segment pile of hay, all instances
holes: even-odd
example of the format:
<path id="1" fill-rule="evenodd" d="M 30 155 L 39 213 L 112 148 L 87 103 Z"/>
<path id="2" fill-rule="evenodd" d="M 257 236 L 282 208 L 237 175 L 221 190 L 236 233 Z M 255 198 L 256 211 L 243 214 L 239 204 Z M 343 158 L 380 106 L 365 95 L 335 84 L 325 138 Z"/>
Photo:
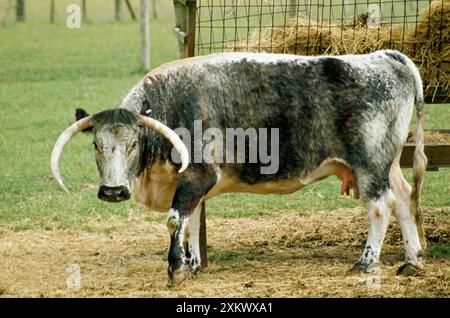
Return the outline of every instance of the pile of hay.
<path id="1" fill-rule="evenodd" d="M 421 74 L 425 84 L 425 95 L 435 96 L 438 85 L 449 93 L 450 85 L 450 0 L 438 0 L 431 3 L 430 7 L 424 10 L 420 16 L 416 29 L 410 30 L 406 35 L 405 41 L 412 43 L 404 47 L 403 52 L 414 60 L 420 68 Z"/>
<path id="2" fill-rule="evenodd" d="M 450 0 L 438 0 L 432 2 L 430 6 L 421 13 L 416 28 L 414 26 L 406 27 L 402 25 L 393 26 L 386 23 L 379 28 L 367 28 L 364 17 L 360 15 L 356 26 L 342 26 L 333 21 L 316 21 L 301 15 L 287 22 L 287 26 L 277 27 L 268 27 L 260 32 L 256 30 L 248 39 L 234 44 L 233 49 L 237 51 L 258 51 L 278 53 L 286 53 L 303 55 L 324 54 L 338 55 L 345 54 L 362 54 L 385 48 L 390 48 L 400 50 L 414 60 L 420 68 L 425 84 L 425 91 L 427 95 L 434 95 L 438 86 L 446 90 L 450 89 L 450 63 L 445 63 L 441 61 L 450 61 Z"/>
<path id="3" fill-rule="evenodd" d="M 233 47 L 237 51 L 260 51 L 276 53 L 296 54 L 300 55 L 323 54 L 362 54 L 371 52 L 391 44 L 395 46 L 397 41 L 393 40 L 389 44 L 392 32 L 392 39 L 400 38 L 403 31 L 403 27 L 392 28 L 385 26 L 378 29 L 368 29 L 363 24 L 358 24 L 354 27 L 339 26 L 332 21 L 325 20 L 321 21 L 311 20 L 303 16 L 292 19 L 285 27 L 269 27 L 259 33 L 257 29 L 248 40 L 239 42 Z"/>
<path id="4" fill-rule="evenodd" d="M 424 134 L 424 139 L 426 144 L 439 143 L 450 143 L 450 133 L 439 131 L 425 131 Z M 407 138 L 407 142 L 412 143 L 416 142 L 416 132 L 414 131 L 410 131 Z"/>

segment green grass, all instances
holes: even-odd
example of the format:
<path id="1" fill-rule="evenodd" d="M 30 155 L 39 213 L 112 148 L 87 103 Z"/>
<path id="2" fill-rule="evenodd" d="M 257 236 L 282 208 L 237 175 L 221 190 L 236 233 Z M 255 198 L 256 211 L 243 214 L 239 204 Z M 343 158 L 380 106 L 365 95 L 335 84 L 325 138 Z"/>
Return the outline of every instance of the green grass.
<path id="1" fill-rule="evenodd" d="M 90 134 L 79 135 L 67 148 L 61 162 L 61 169 L 67 185 L 74 193 L 69 196 L 65 195 L 54 182 L 50 180 L 49 158 L 51 149 L 58 135 L 73 121 L 74 109 L 81 106 L 92 112 L 117 106 L 128 91 L 144 75 L 139 70 L 139 27 L 136 22 L 128 21 L 115 22 L 105 19 L 95 20 L 94 6 L 91 10 L 92 21 L 84 24 L 80 30 L 68 30 L 61 19 L 54 25 L 35 19 L 20 25 L 9 21 L 0 31 L 0 225 L 18 230 L 34 228 L 80 228 L 89 230 L 92 222 L 120 218 L 125 219 L 132 214 L 145 214 L 149 219 L 162 221 L 166 215 L 148 212 L 145 208 L 131 201 L 119 204 L 104 203 L 96 198 L 96 185 L 98 180 Z M 247 216 L 268 216 L 288 212 L 308 213 L 316 211 L 361 206 L 362 202 L 338 197 L 339 183 L 334 177 L 290 195 L 269 195 L 231 194 L 220 196 L 208 202 L 208 216 L 240 217 Z M 177 58 L 177 44 L 172 34 L 173 18 L 170 1 L 160 7 L 160 18 L 152 23 L 152 67 Z M 450 169 L 442 169 L 437 172 L 429 172 L 426 176 L 423 204 L 430 207 L 450 207 Z M 429 105 L 426 110 L 426 128 L 450 128 L 450 105 Z M 113 226 L 104 231 L 114 231 Z M 410 170 L 405 172 L 410 178 Z"/>
<path id="2" fill-rule="evenodd" d="M 447 244 L 437 245 L 432 245 L 427 248 L 427 256 L 432 258 L 441 259 L 450 259 L 450 245 L 448 242 Z"/>

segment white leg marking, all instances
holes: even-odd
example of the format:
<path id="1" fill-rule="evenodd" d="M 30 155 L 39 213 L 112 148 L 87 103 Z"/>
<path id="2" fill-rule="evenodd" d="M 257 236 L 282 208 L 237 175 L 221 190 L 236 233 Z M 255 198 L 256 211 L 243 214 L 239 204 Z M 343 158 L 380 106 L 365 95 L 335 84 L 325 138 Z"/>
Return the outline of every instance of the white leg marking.
<path id="1" fill-rule="evenodd" d="M 372 265 L 377 265 L 379 262 L 379 258 L 386 231 L 390 217 L 395 198 L 391 190 L 388 190 L 382 197 L 375 201 L 369 201 L 368 206 L 368 217 L 369 221 L 368 238 L 363 253 L 358 262 L 359 266 L 364 267 L 367 272 L 371 270 Z"/>
<path id="2" fill-rule="evenodd" d="M 171 208 L 168 213 L 167 224 L 170 236 L 172 236 L 174 232 L 177 228 L 179 223 L 179 212 L 176 210 Z"/>
<path id="3" fill-rule="evenodd" d="M 422 269 L 422 264 L 420 254 L 422 249 L 418 233 L 417 226 L 411 213 L 411 203 L 410 199 L 411 187 L 404 178 L 399 167 L 393 167 L 391 170 L 390 181 L 396 185 L 393 188 L 396 199 L 394 214 L 399 224 L 403 239 L 405 250 L 405 262 L 412 264 Z"/>
<path id="4" fill-rule="evenodd" d="M 187 223 L 189 230 L 188 244 L 189 250 L 191 255 L 190 260 L 191 271 L 194 273 L 198 270 L 201 264 L 201 260 L 199 240 L 200 226 L 201 207 L 201 203 L 200 202 L 188 219 L 188 223 Z"/>
<path id="5" fill-rule="evenodd" d="M 201 204 L 199 204 L 189 217 L 182 219 L 181 224 L 179 214 L 177 210 L 171 209 L 169 210 L 167 224 L 170 235 L 173 235 L 179 226 L 180 226 L 178 234 L 178 242 L 182 252 L 181 257 L 182 263 L 189 266 L 191 271 L 194 273 L 198 270 L 201 264 L 200 248 L 199 243 L 200 222 L 201 208 Z M 186 251 L 187 246 L 189 253 L 189 258 L 187 258 Z"/>
<path id="6" fill-rule="evenodd" d="M 180 218 L 179 212 L 175 209 L 171 208 L 168 213 L 167 225 L 171 239 L 178 243 L 180 248 L 181 254 L 176 256 L 181 258 L 182 268 L 187 268 L 188 263 L 189 261 L 186 256 L 186 241 L 189 234 L 188 224 L 189 220 L 188 218 Z"/>

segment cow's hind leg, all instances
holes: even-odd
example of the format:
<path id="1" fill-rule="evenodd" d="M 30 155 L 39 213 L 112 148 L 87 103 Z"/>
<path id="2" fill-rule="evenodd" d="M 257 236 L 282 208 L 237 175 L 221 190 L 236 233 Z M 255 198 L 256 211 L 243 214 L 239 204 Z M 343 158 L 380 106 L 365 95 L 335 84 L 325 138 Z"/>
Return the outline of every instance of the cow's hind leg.
<path id="1" fill-rule="evenodd" d="M 390 181 L 391 187 L 395 195 L 395 205 L 394 214 L 399 224 L 402 234 L 405 251 L 405 262 L 399 269 L 397 273 L 409 275 L 414 274 L 420 269 L 422 268 L 422 261 L 421 259 L 422 249 L 418 233 L 418 229 L 411 211 L 411 187 L 404 178 L 397 158 L 392 165 L 390 171 Z"/>
<path id="2" fill-rule="evenodd" d="M 371 199 L 367 200 L 368 216 L 369 225 L 368 232 L 368 237 L 362 255 L 351 270 L 351 272 L 356 272 L 361 271 L 366 272 L 370 272 L 379 265 L 379 259 L 383 242 L 389 221 L 394 201 L 394 196 L 391 190 L 387 189 L 381 196 L 375 199 Z"/>

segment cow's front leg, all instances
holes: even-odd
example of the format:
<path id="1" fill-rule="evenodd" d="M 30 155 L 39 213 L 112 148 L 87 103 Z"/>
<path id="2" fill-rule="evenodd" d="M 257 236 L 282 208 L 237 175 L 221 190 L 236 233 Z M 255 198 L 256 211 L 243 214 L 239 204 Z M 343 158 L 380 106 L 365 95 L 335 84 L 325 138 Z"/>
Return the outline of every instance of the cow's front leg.
<path id="1" fill-rule="evenodd" d="M 167 224 L 171 240 L 168 258 L 169 265 L 168 270 L 169 280 L 171 285 L 177 285 L 183 281 L 191 275 L 195 275 L 200 269 L 201 260 L 199 242 L 199 231 L 201 208 L 201 203 L 199 203 L 197 207 L 190 214 L 174 209 L 170 209 Z"/>
<path id="2" fill-rule="evenodd" d="M 209 182 L 204 180 L 209 178 L 202 176 L 202 178 L 190 178 L 198 181 L 195 183 L 181 181 L 178 186 L 173 200 L 172 207 L 169 211 L 167 223 L 171 241 L 168 258 L 169 265 L 168 268 L 169 284 L 173 286 L 179 284 L 191 275 L 196 275 L 201 266 L 201 261 L 199 241 L 201 205 L 204 196 L 213 185 L 213 179 Z"/>

